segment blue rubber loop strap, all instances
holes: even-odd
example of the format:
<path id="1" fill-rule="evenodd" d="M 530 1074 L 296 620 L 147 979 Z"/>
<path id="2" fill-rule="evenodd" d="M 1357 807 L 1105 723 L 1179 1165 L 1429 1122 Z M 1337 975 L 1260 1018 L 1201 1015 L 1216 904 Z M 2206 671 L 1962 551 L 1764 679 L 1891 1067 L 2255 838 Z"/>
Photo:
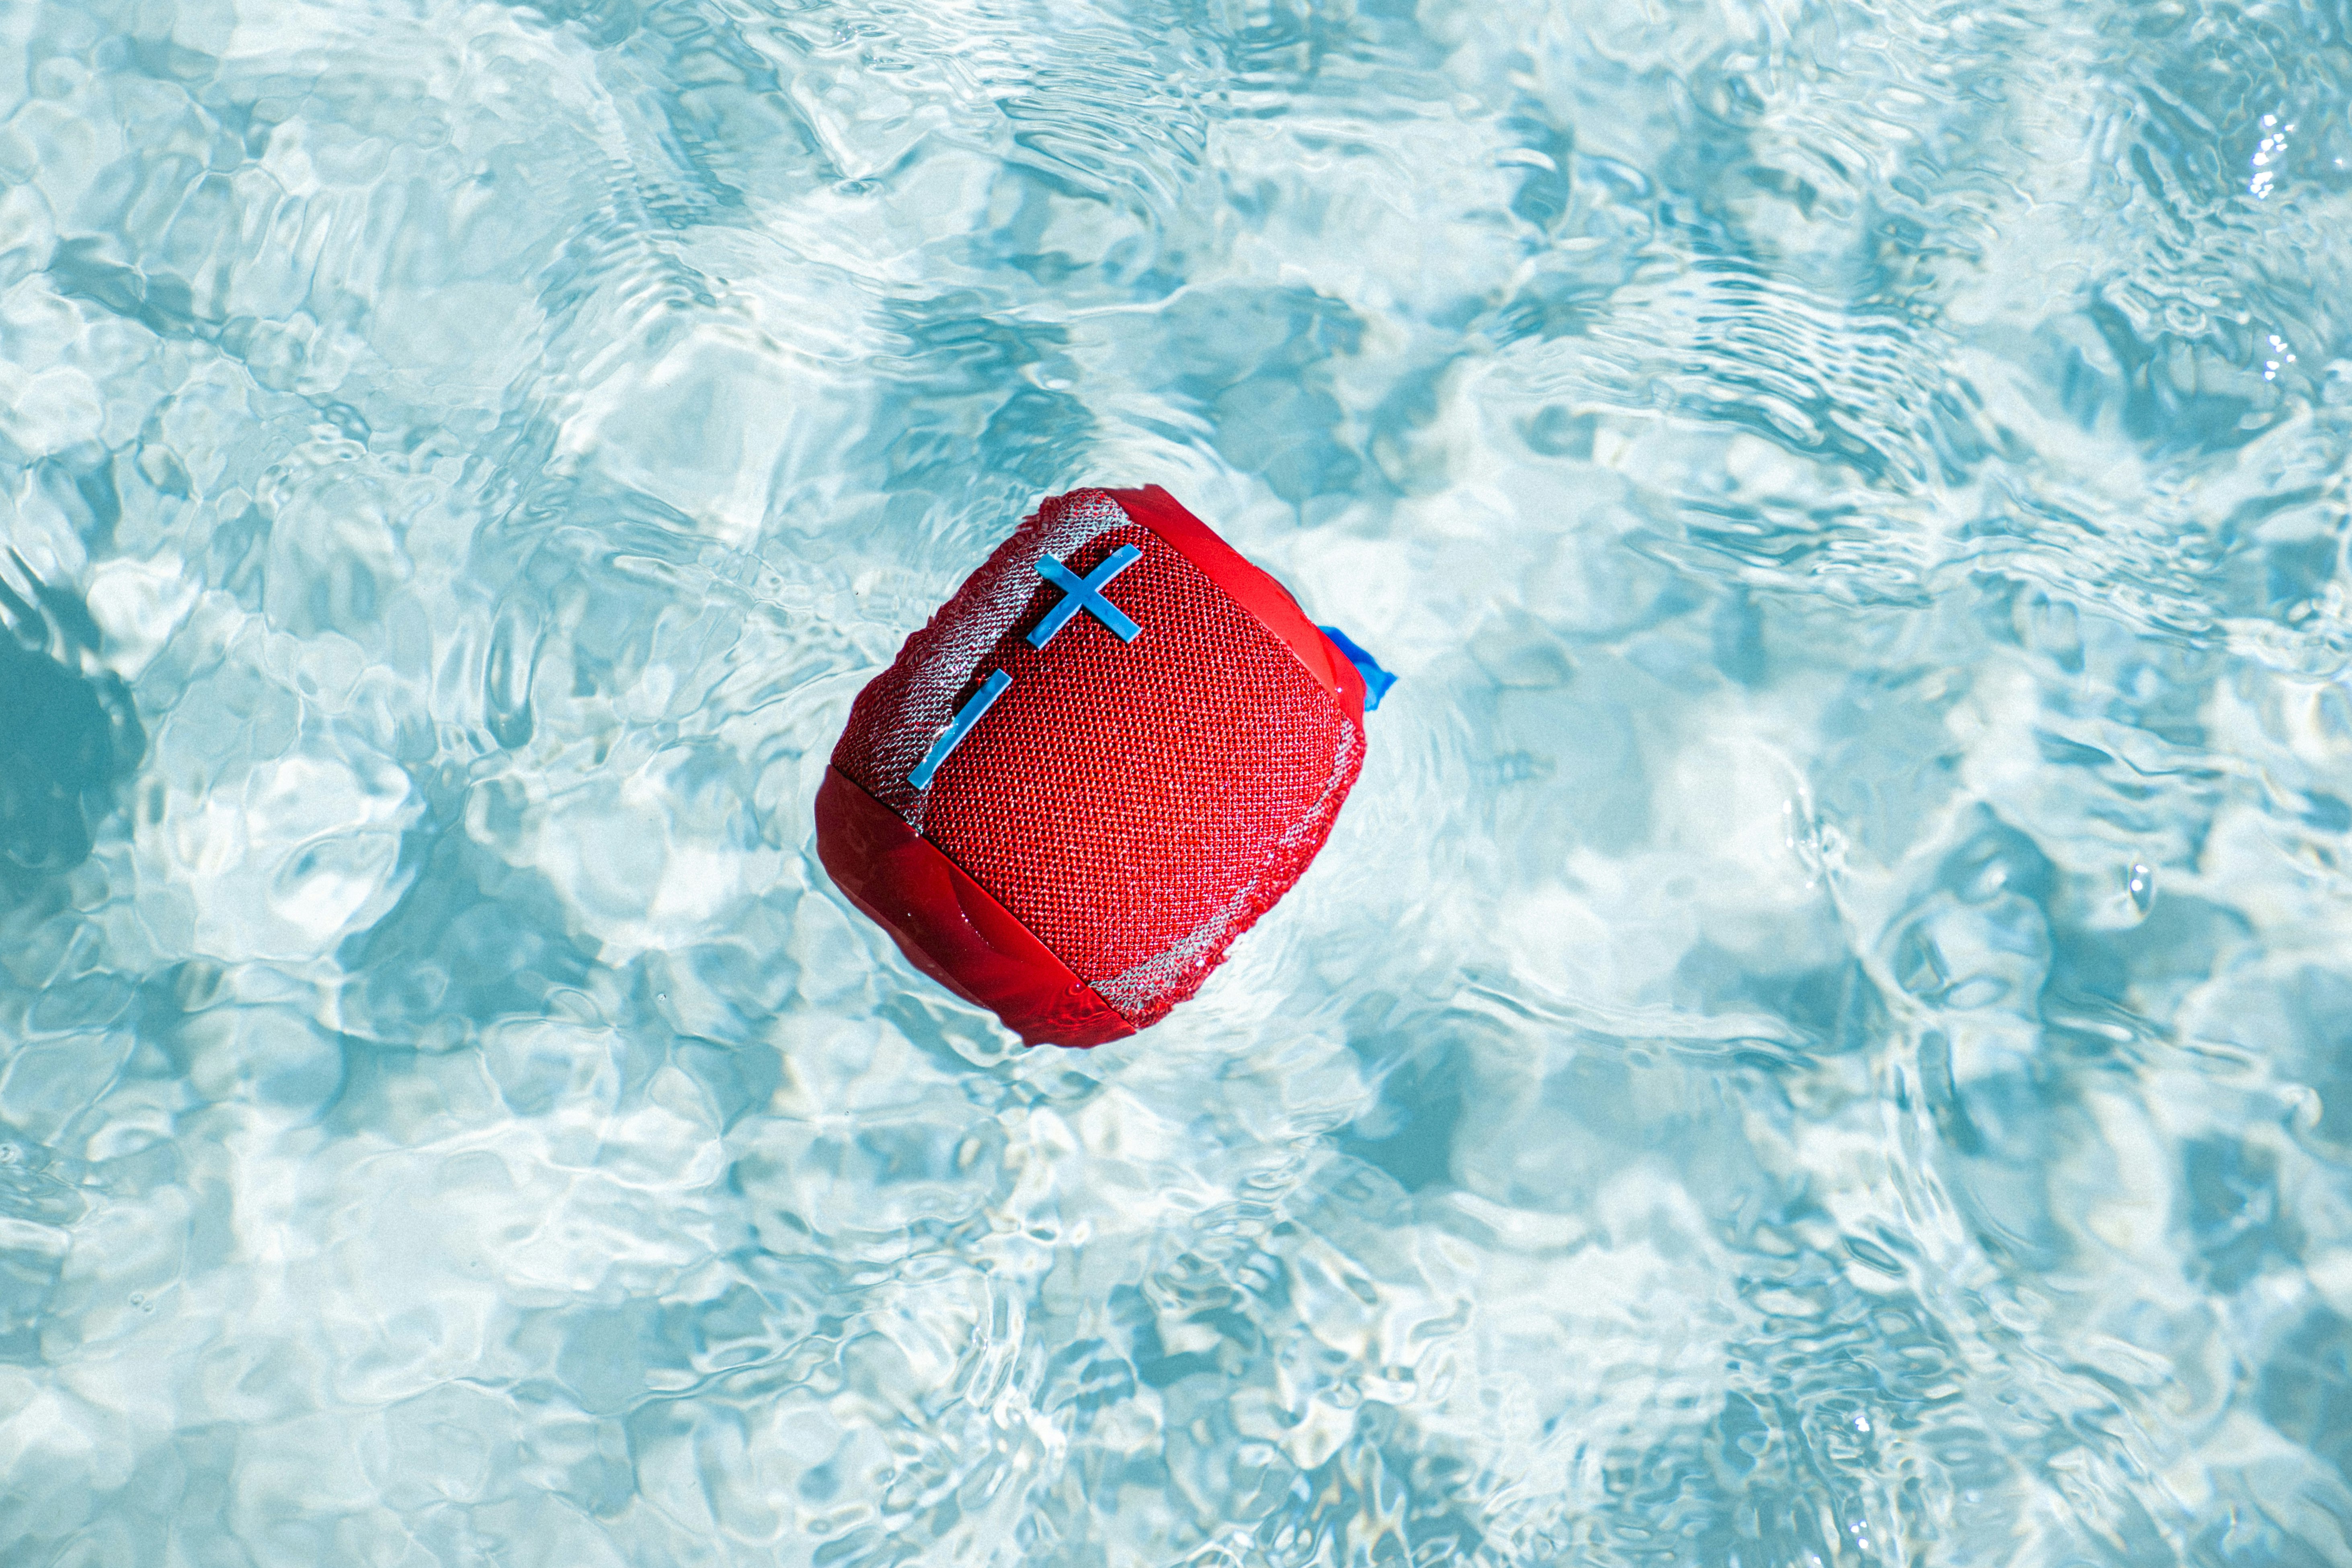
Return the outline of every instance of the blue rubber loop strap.
<path id="1" fill-rule="evenodd" d="M 1318 628 L 1332 641 L 1357 668 L 1364 682 L 1366 689 L 1365 710 L 1369 711 L 1376 710 L 1382 697 L 1395 683 L 1397 678 L 1379 666 L 1371 655 L 1335 626 L 1324 626 Z"/>
<path id="2" fill-rule="evenodd" d="M 1102 591 L 1115 577 L 1139 560 L 1141 552 L 1135 545 L 1122 545 L 1090 574 L 1082 579 L 1050 555 L 1040 558 L 1035 568 L 1046 581 L 1064 591 L 1064 596 L 1028 636 L 1026 640 L 1034 647 L 1042 648 L 1082 610 L 1095 616 L 1124 642 L 1131 642 L 1140 632 L 1137 623 L 1105 597 Z"/>
<path id="3" fill-rule="evenodd" d="M 940 764 L 957 748 L 978 721 L 1012 684 L 1011 676 L 1001 670 L 992 673 L 982 686 L 964 702 L 908 777 L 908 783 L 917 790 L 927 789 Z"/>

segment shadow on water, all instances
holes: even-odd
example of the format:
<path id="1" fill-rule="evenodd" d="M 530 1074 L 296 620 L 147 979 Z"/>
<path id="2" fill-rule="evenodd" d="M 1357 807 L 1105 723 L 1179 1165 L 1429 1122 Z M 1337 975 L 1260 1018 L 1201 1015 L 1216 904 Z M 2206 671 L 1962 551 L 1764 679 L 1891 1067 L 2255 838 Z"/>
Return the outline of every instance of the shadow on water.
<path id="1" fill-rule="evenodd" d="M 0 576 L 0 898 L 20 890 L 39 876 L 68 869 L 89 857 L 99 824 L 115 804 L 118 789 L 136 767 L 145 750 L 145 734 L 121 679 L 94 666 L 95 626 L 81 602 L 61 592 L 39 586 L 21 595 Z"/>

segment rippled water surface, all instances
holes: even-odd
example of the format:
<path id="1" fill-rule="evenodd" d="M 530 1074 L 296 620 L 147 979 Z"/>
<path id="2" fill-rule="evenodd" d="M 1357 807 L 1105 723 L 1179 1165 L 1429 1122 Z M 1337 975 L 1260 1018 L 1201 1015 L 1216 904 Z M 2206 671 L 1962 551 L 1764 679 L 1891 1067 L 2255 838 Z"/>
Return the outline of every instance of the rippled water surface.
<path id="1" fill-rule="evenodd" d="M 2352 382 L 2352 18 L 2320 0 L 1217 0 L 1125 5 L 1085 0 L 14 0 L 0 24 L 0 1560 L 11 1564 L 2345 1564 L 2352 1561 L 2352 603 L 2345 563 Z M 1031 1051 L 917 976 L 816 867 L 809 804 L 854 690 L 1038 497 L 1088 482 L 1163 482 L 1402 674 L 1330 849 L 1196 1002 L 1147 1036 L 1093 1052 Z"/>

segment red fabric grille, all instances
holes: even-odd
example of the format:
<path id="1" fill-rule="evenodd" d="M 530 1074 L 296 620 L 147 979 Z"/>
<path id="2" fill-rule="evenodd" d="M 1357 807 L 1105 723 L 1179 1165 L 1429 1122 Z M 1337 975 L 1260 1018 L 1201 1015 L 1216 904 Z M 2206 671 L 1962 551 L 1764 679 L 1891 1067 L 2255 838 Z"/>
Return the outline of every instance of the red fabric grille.
<path id="1" fill-rule="evenodd" d="M 1142 1027 L 1193 993 L 1230 944 L 1293 884 L 1324 841 L 1362 762 L 1361 726 L 1278 640 L 1156 533 L 1131 521 L 1102 491 L 1080 492 L 1047 504 L 1002 545 L 858 699 L 834 764 L 950 857 L 1122 1016 Z M 1125 543 L 1143 552 L 1105 591 L 1142 629 L 1127 644 L 1090 615 L 1079 614 L 1040 651 L 1023 637 L 1063 595 L 1036 574 L 1035 561 L 1048 550 L 1082 576 Z M 919 793 L 906 779 L 949 718 L 986 676 L 1001 668 L 1013 682 Z"/>

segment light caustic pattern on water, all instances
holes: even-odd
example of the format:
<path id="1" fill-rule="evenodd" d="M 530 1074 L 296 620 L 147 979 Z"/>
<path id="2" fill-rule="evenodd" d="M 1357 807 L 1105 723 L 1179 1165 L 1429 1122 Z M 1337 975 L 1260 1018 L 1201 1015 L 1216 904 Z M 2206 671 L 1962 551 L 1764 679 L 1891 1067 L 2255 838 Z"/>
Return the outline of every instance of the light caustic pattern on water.
<path id="1" fill-rule="evenodd" d="M 1047 0 L 16 0 L 0 21 L 0 1560 L 15 1564 L 2211 1564 L 2352 1562 L 2352 721 L 2346 473 L 2352 448 L 2352 42 L 2341 7 L 2214 0 L 1221 0 L 1121 6 Z M 1131 1042 L 1031 1053 L 917 976 L 817 868 L 809 805 L 854 691 L 1038 497 L 1087 482 L 1163 482 L 1403 675 L 1330 849 L 1195 1004 Z"/>

